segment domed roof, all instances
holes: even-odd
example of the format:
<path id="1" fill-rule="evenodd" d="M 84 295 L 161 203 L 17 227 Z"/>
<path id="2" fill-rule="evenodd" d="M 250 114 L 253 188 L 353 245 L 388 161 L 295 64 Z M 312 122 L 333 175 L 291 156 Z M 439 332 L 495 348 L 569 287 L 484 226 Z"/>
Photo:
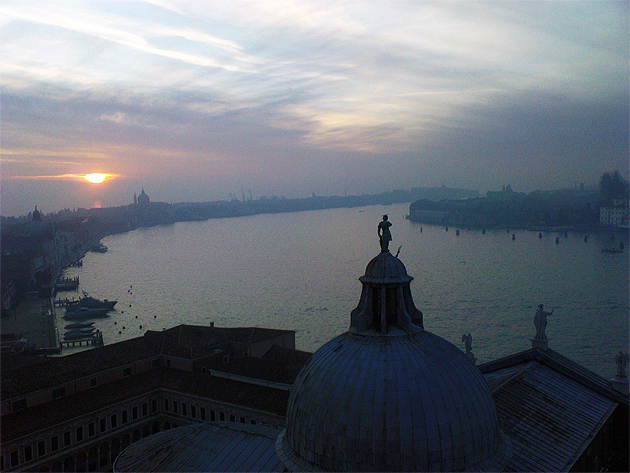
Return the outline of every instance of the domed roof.
<path id="1" fill-rule="evenodd" d="M 388 251 L 383 251 L 369 262 L 365 271 L 365 275 L 360 278 L 361 281 L 404 282 L 410 282 L 413 278 L 408 275 L 405 266 L 398 258 L 394 256 Z"/>
<path id="2" fill-rule="evenodd" d="M 286 420 L 287 427 L 280 435 L 276 444 L 277 453 L 291 471 L 445 471 L 500 470 L 507 462 L 511 448 L 509 440 L 499 429 L 498 417 L 492 394 L 482 374 L 467 355 L 446 340 L 424 330 L 422 313 L 414 305 L 410 289 L 411 278 L 402 262 L 385 248 L 367 266 L 364 276 L 360 277 L 363 288 L 359 304 L 351 313 L 350 329 L 318 349 L 299 373 L 289 396 Z"/>
<path id="3" fill-rule="evenodd" d="M 443 471 L 483 469 L 500 469 L 505 448 L 491 391 L 481 373 L 464 353 L 449 342 L 436 335 L 424 331 L 409 336 L 374 338 L 342 334 L 318 349 L 298 376 L 290 395 L 287 412 L 287 427 L 278 442 L 279 454 L 289 468 L 295 471 L 323 470 L 342 471 Z"/>

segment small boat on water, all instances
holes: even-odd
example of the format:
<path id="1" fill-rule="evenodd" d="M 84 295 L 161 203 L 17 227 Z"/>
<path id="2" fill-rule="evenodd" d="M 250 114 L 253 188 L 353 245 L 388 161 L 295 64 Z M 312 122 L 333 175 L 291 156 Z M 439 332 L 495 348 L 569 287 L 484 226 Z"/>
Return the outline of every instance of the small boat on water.
<path id="1" fill-rule="evenodd" d="M 94 322 L 72 322 L 74 323 L 67 324 L 65 327 L 66 330 L 73 330 L 86 328 L 90 328 L 93 326 Z"/>
<path id="2" fill-rule="evenodd" d="M 110 308 L 95 308 L 79 307 L 73 310 L 66 309 L 66 313 L 63 318 L 70 319 L 83 319 L 99 317 L 106 315 Z"/>
<path id="3" fill-rule="evenodd" d="M 602 247 L 601 252 L 608 253 L 623 253 L 623 249 L 619 248 L 603 248 Z"/>
<path id="4" fill-rule="evenodd" d="M 93 246 L 93 247 L 89 249 L 94 252 L 104 253 L 108 251 L 108 250 L 107 246 L 106 246 L 100 242 L 99 242 Z"/>
<path id="5" fill-rule="evenodd" d="M 73 340 L 91 338 L 95 336 L 98 332 L 90 331 L 85 332 L 79 331 L 73 331 L 71 332 L 66 332 L 64 335 L 64 340 Z"/>

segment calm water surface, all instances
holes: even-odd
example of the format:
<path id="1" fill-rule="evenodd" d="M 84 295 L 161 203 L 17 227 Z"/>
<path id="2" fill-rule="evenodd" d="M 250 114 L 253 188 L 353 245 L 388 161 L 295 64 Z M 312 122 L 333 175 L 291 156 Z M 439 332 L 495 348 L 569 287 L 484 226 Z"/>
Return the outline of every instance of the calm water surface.
<path id="1" fill-rule="evenodd" d="M 424 314 L 424 327 L 463 348 L 461 334 L 472 333 L 473 351 L 480 362 L 529 348 L 534 331 L 533 318 L 536 306 L 542 302 L 548 310 L 554 308 L 547 330 L 551 347 L 608 378 L 615 373 L 614 354 L 620 350 L 628 352 L 628 255 L 601 253 L 601 248 L 613 245 L 610 234 L 589 234 L 587 243 L 581 233 L 558 234 L 521 231 L 461 229 L 458 237 L 455 228 L 418 224 L 404 219 L 409 204 L 396 205 L 337 209 L 177 223 L 108 236 L 102 241 L 110 250 L 105 254 L 87 253 L 82 268 L 71 268 L 66 273 L 80 276 L 81 289 L 99 298 L 118 299 L 117 309 L 95 323 L 109 344 L 141 335 L 147 330 L 160 330 L 184 323 L 205 325 L 213 321 L 219 326 L 257 326 L 295 330 L 298 349 L 312 351 L 348 328 L 351 310 L 357 305 L 362 287 L 358 280 L 370 259 L 379 253 L 376 229 L 383 213 L 388 213 L 392 224 L 392 254 L 402 245 L 399 257 L 415 279 L 411 283 L 415 304 Z M 66 322 L 59 318 L 61 328 Z"/>

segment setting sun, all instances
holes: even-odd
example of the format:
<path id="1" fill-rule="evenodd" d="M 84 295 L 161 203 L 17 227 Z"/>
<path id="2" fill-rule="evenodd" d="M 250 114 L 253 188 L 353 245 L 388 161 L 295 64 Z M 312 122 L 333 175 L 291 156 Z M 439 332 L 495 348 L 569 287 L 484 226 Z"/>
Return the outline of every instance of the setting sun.
<path id="1" fill-rule="evenodd" d="M 92 183 L 102 183 L 108 176 L 107 174 L 99 173 L 91 173 L 83 176 L 86 180 Z"/>

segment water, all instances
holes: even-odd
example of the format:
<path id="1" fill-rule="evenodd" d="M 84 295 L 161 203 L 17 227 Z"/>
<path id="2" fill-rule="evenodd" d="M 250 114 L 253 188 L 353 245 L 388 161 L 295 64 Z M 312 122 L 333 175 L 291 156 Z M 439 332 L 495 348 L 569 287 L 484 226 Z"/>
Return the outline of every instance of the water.
<path id="1" fill-rule="evenodd" d="M 609 234 L 590 234 L 587 243 L 581 233 L 558 234 L 521 231 L 462 229 L 456 236 L 456 229 L 415 223 L 405 220 L 408 204 L 327 210 L 177 223 L 108 236 L 102 241 L 110 250 L 105 254 L 87 253 L 83 267 L 68 269 L 68 276 L 80 275 L 81 289 L 99 298 L 118 299 L 117 310 L 95 323 L 107 344 L 142 335 L 146 330 L 160 330 L 180 324 L 208 324 L 213 321 L 219 326 L 258 326 L 296 330 L 296 348 L 311 352 L 349 327 L 350 312 L 358 302 L 361 290 L 359 279 L 369 260 L 380 252 L 376 229 L 383 213 L 388 213 L 393 224 L 390 249 L 394 254 L 401 244 L 400 258 L 415 279 L 411 283 L 415 304 L 424 314 L 424 327 L 463 348 L 461 334 L 472 333 L 474 354 L 482 362 L 529 348 L 534 333 L 533 316 L 537 305 L 544 302 L 546 310 L 555 309 L 547 328 L 551 347 L 608 378 L 615 373 L 614 354 L 620 350 L 628 352 L 628 254 L 602 254 L 600 250 L 613 244 Z"/>

